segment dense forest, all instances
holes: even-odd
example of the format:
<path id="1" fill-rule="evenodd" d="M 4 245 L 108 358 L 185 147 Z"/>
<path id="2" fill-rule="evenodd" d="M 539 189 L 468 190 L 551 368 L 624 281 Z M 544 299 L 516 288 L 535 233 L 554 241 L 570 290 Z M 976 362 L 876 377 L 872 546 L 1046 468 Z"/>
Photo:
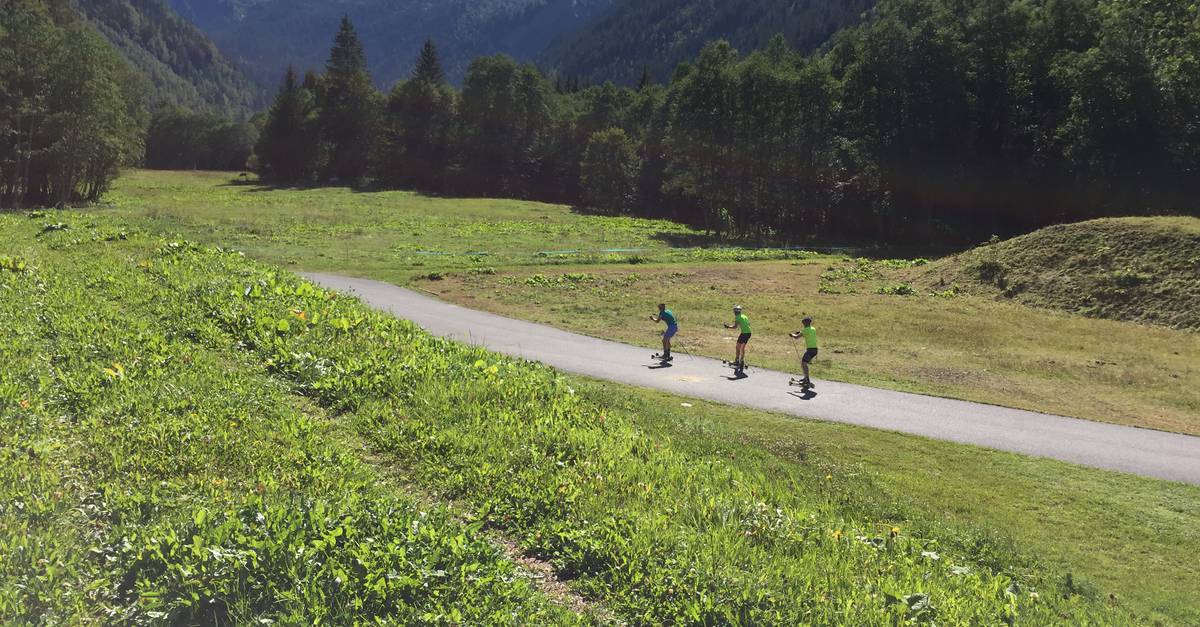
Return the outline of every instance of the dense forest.
<path id="1" fill-rule="evenodd" d="M 303 68 L 319 66 L 324 59 L 324 46 L 335 33 L 339 19 L 346 14 L 359 26 L 359 36 L 373 53 L 369 68 L 378 85 L 388 87 L 411 71 L 412 52 L 428 37 L 442 44 L 444 68 L 451 83 L 459 85 L 472 58 L 501 51 L 520 59 L 532 59 L 560 34 L 579 28 L 598 12 L 608 7 L 612 0 L 386 0 L 170 0 L 177 11 L 200 26 L 230 56 L 245 66 L 260 83 L 274 85 L 288 64 Z"/>
<path id="2" fill-rule="evenodd" d="M 842 31 L 820 55 L 801 55 L 778 36 L 763 49 L 743 57 L 726 42 L 710 43 L 693 62 L 681 65 L 665 87 L 644 78 L 635 90 L 606 84 L 580 90 L 502 55 L 477 59 L 469 67 L 461 91 L 449 86 L 431 43 L 422 52 L 412 77 L 383 96 L 372 89 L 363 50 L 349 22 L 344 20 L 325 73 L 300 79 L 290 72 L 268 117 L 257 153 L 263 176 L 280 182 L 373 179 L 382 184 L 464 194 L 499 195 L 574 203 L 602 211 L 672 217 L 735 236 L 783 239 L 822 236 L 908 241 L 1022 232 L 1047 223 L 1104 215 L 1196 210 L 1200 181 L 1200 8 L 1186 0 L 883 0 L 862 25 Z"/>
<path id="3" fill-rule="evenodd" d="M 146 113 L 143 98 L 148 86 L 94 29 L 80 20 L 68 0 L 9 0 L 0 4 L 0 209 L 98 199 L 119 167 L 140 158 Z"/>
<path id="4" fill-rule="evenodd" d="M 161 107 L 152 114 L 147 132 L 144 165 L 156 169 L 244 170 L 249 161 L 259 134 L 262 116 L 256 116 L 249 121 L 239 121 L 209 113 L 192 111 L 182 107 Z"/>
<path id="5" fill-rule="evenodd" d="M 162 0 L 76 0 L 75 5 L 83 16 L 144 75 L 150 80 L 153 90 L 150 100 L 151 106 L 183 106 L 193 110 L 235 117 L 244 117 L 263 106 L 265 90 L 254 83 L 224 57 L 211 40 L 176 13 Z"/>
<path id="6" fill-rule="evenodd" d="M 840 29 L 858 23 L 864 12 L 876 4 L 875 0 L 663 0 L 617 0 L 611 9 L 599 15 L 578 31 L 560 36 L 538 58 L 538 63 L 554 74 L 575 78 L 587 83 L 598 83 L 608 80 L 627 85 L 633 85 L 646 69 L 655 80 L 668 80 L 678 63 L 693 59 L 708 42 L 724 39 L 738 49 L 751 50 L 762 48 L 777 34 L 782 34 L 794 48 L 806 52 L 818 48 Z"/>

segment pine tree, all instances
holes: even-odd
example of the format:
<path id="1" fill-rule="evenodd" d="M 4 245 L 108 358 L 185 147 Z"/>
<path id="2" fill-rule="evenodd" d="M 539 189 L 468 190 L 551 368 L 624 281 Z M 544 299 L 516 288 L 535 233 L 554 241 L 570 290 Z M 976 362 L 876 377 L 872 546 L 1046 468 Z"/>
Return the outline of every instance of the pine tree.
<path id="1" fill-rule="evenodd" d="M 255 149 L 258 161 L 258 169 L 264 179 L 276 182 L 296 182 L 311 181 L 318 165 L 319 137 L 315 117 L 315 101 L 311 91 L 297 84 L 295 71 L 289 66 L 282 86 L 268 115 L 268 119 Z"/>
<path id="2" fill-rule="evenodd" d="M 350 184 L 356 182 L 367 174 L 378 112 L 378 96 L 366 68 L 366 61 L 362 46 L 348 17 L 344 16 L 330 52 L 325 73 L 320 82 L 318 102 L 321 135 L 330 156 L 324 174 Z"/>
<path id="3" fill-rule="evenodd" d="M 439 85 L 445 83 L 445 75 L 441 65 L 437 49 L 432 40 L 426 40 L 424 44 L 412 73 L 413 80 L 418 82 L 435 85 Z"/>
<path id="4" fill-rule="evenodd" d="M 637 84 L 637 91 L 642 92 L 653 84 L 653 80 L 650 74 L 648 66 L 644 65 L 641 76 Z"/>
<path id="5" fill-rule="evenodd" d="M 389 96 L 383 124 L 380 157 L 375 167 L 378 177 L 394 184 L 432 190 L 441 190 L 451 155 L 451 147 L 455 125 L 455 93 L 446 83 L 435 47 L 431 41 L 426 41 L 413 71 L 413 78 L 396 86 Z"/>

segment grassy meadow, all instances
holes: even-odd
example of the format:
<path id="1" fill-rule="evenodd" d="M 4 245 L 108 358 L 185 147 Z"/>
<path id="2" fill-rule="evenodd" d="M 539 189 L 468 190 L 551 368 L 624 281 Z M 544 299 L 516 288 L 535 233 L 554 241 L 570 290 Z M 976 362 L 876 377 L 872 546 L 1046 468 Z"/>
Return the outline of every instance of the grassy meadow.
<path id="1" fill-rule="evenodd" d="M 676 351 L 732 359 L 737 333 L 721 326 L 732 321 L 731 305 L 742 304 L 755 331 L 747 353 L 749 364 L 798 372 L 800 346 L 786 335 L 800 328 L 803 315 L 813 315 L 822 347 L 812 373 L 817 377 L 1197 435 L 1200 430 L 1200 334 L 1151 326 L 1114 322 L 1030 307 L 989 297 L 881 294 L 877 291 L 906 284 L 905 270 L 876 266 L 867 279 L 829 278 L 863 273 L 864 261 L 819 259 L 795 261 L 682 265 L 616 265 L 552 271 L 516 267 L 493 275 L 460 273 L 438 281 L 418 281 L 416 285 L 452 302 L 651 348 L 659 346 L 662 326 L 647 319 L 659 302 L 667 302 L 681 321 Z"/>
<path id="2" fill-rule="evenodd" d="M 573 624 L 619 620 L 631 623 L 892 624 L 911 622 L 1120 624 L 1195 622 L 1198 489 L 908 437 L 719 407 L 574 378 L 446 341 L 232 251 L 158 235 L 118 216 L 63 214 L 0 217 L 1 356 L 16 367 L 0 370 L 1 465 L 0 622 L 244 622 L 366 619 L 397 623 Z M 552 601 L 487 540 L 496 533 L 550 565 L 589 603 L 574 610 Z"/>
<path id="3" fill-rule="evenodd" d="M 1024 305 L 983 293 L 932 284 L 926 274 L 941 263 L 912 266 L 796 251 L 719 247 L 701 232 L 666 221 L 582 215 L 561 206 L 511 200 L 439 198 L 407 192 L 356 192 L 346 188 L 274 189 L 236 180 L 228 173 L 132 171 L 117 181 L 103 212 L 150 231 L 237 249 L 254 258 L 298 270 L 329 271 L 412 285 L 465 305 L 542 322 L 593 335 L 656 347 L 658 329 L 645 319 L 657 302 L 668 301 L 682 320 L 681 349 L 724 359 L 732 353 L 733 336 L 721 329 L 732 303 L 744 304 L 757 332 L 749 353 L 751 364 L 781 369 L 797 369 L 795 347 L 786 337 L 805 313 L 815 316 L 824 347 L 815 372 L 817 377 L 1200 435 L 1200 352 L 1200 335 L 1154 326 L 1113 322 Z"/>

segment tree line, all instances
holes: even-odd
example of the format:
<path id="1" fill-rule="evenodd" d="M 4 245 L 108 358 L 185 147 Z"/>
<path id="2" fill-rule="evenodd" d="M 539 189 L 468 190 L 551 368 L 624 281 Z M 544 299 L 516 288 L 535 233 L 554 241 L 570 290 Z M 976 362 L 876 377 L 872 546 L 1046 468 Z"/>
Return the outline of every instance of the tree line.
<path id="1" fill-rule="evenodd" d="M 100 35 L 77 18 L 68 0 L 9 0 L 0 4 L 0 209 L 5 208 L 98 200 L 119 166 L 135 161 L 141 154 L 146 114 L 144 102 L 145 85 Z"/>
<path id="2" fill-rule="evenodd" d="M 324 74 L 286 75 L 255 152 L 264 178 L 280 182 L 372 179 L 383 185 L 460 194 L 488 194 L 572 203 L 600 211 L 671 217 L 731 235 L 780 239 L 829 235 L 888 241 L 1014 233 L 1054 222 L 1111 214 L 1195 210 L 1200 173 L 1200 9 L 1185 0 L 883 0 L 860 26 L 840 32 L 819 55 L 799 54 L 778 37 L 765 48 L 743 57 L 725 42 L 711 43 L 693 62 L 680 65 L 666 86 L 643 79 L 635 89 L 605 85 L 576 89 L 501 55 L 474 60 L 460 91 L 447 85 L 432 42 L 423 49 L 411 77 L 384 95 L 373 89 L 353 26 L 344 19 Z"/>

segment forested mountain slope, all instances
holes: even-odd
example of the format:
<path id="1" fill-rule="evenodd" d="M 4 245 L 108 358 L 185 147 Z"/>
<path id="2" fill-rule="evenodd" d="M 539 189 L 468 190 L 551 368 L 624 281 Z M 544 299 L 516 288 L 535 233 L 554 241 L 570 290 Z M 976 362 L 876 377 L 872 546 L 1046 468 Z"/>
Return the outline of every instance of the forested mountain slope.
<path id="1" fill-rule="evenodd" d="M 152 105 L 181 105 L 194 109 L 235 116 L 245 115 L 262 105 L 263 91 L 225 58 L 215 44 L 162 0 L 75 0 L 76 9 L 91 23 L 153 84 L 154 92 L 149 99 Z"/>
<path id="2" fill-rule="evenodd" d="M 241 61 L 260 83 L 275 85 L 289 63 L 301 70 L 322 67 L 341 16 L 349 15 L 369 53 L 370 70 L 377 84 L 385 88 L 409 73 L 418 50 L 426 39 L 433 39 L 441 50 L 448 77 L 454 83 L 460 82 L 470 61 L 475 57 L 502 52 L 520 59 L 532 59 L 559 35 L 577 28 L 610 4 L 612 0 L 443 0 L 436 2 L 416 0 L 170 0 L 175 8 L 208 32 L 226 53 Z"/>
<path id="3" fill-rule="evenodd" d="M 694 58 L 705 44 L 716 39 L 727 39 L 738 49 L 748 52 L 762 47 L 776 34 L 782 33 L 794 48 L 804 51 L 815 49 L 841 28 L 859 22 L 863 12 L 875 5 L 876 0 L 617 0 L 612 7 L 578 31 L 557 38 L 539 58 L 541 64 L 563 75 L 580 77 L 586 82 L 609 80 L 627 84 L 637 81 L 645 67 L 658 81 L 665 81 L 679 63 Z"/>

